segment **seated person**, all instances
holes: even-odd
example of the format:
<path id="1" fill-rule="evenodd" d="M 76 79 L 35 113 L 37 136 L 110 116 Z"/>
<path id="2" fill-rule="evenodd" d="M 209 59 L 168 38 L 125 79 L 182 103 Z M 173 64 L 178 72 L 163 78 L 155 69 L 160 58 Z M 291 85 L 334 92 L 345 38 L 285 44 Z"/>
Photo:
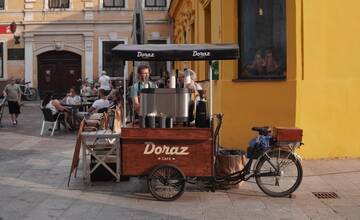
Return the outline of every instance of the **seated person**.
<path id="1" fill-rule="evenodd" d="M 91 114 L 99 112 L 99 110 L 103 110 L 109 108 L 110 106 L 110 102 L 106 99 L 105 90 L 101 89 L 100 88 L 98 92 L 99 98 L 99 99 L 95 101 L 94 102 L 87 112 L 78 112 L 77 115 L 79 119 L 82 119 L 91 115 Z"/>
<path id="2" fill-rule="evenodd" d="M 93 93 L 92 88 L 89 82 L 86 81 L 82 84 L 81 93 L 83 96 L 91 96 Z"/>
<path id="3" fill-rule="evenodd" d="M 59 120 L 65 122 L 66 117 L 67 118 L 69 111 L 68 109 L 61 105 L 60 101 L 56 99 L 53 98 L 53 94 L 50 92 L 46 94 L 42 102 L 41 107 L 44 108 L 50 109 L 55 120 L 57 118 L 60 112 L 65 113 L 63 116 L 63 114 L 59 116 Z"/>
<path id="4" fill-rule="evenodd" d="M 117 107 L 122 108 L 122 97 L 119 91 L 115 91 L 111 93 L 112 97 L 111 98 L 110 107 L 111 109 L 115 109 Z"/>
<path id="5" fill-rule="evenodd" d="M 81 97 L 79 95 L 78 96 L 74 87 L 72 87 L 71 89 L 70 87 L 69 93 L 63 98 L 62 102 L 66 104 L 75 105 L 73 104 L 81 103 Z"/>

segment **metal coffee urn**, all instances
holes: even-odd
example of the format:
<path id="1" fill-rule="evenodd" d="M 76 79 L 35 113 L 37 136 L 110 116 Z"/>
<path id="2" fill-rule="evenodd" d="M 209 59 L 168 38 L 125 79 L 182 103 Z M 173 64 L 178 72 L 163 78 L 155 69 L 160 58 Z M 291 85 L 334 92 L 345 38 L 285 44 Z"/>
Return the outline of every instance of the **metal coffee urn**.
<path id="1" fill-rule="evenodd" d="M 144 118 L 149 114 L 166 115 L 166 117 L 172 118 L 174 123 L 180 123 L 188 121 L 188 110 L 191 98 L 191 94 L 189 90 L 185 88 L 159 88 L 153 89 L 150 88 L 146 89 L 142 89 L 140 95 L 140 112 L 139 117 Z"/>

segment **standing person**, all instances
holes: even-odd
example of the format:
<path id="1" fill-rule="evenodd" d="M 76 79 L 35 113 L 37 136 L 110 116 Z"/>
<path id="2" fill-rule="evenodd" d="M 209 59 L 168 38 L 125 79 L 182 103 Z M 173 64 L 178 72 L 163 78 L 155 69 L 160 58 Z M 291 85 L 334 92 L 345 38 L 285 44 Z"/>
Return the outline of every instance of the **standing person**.
<path id="1" fill-rule="evenodd" d="M 111 81 L 111 91 L 108 95 L 108 99 L 111 100 L 113 97 L 113 93 L 117 92 L 118 91 L 120 90 L 116 87 L 116 82 L 115 81 Z"/>
<path id="2" fill-rule="evenodd" d="M 110 105 L 111 110 L 112 109 L 116 109 L 114 108 L 118 107 L 122 108 L 123 102 L 123 98 L 120 92 L 119 91 L 115 91 L 110 95 L 112 95 Z"/>
<path id="3" fill-rule="evenodd" d="M 18 122 L 17 120 L 20 113 L 21 92 L 21 90 L 18 84 L 15 84 L 15 80 L 12 76 L 10 79 L 10 83 L 5 87 L 3 92 L 6 97 L 8 102 L 9 113 L 11 116 L 13 126 L 14 124 L 15 126 Z"/>
<path id="4" fill-rule="evenodd" d="M 156 84 L 150 81 L 149 80 L 151 71 L 149 66 L 147 65 L 141 65 L 137 67 L 138 78 L 138 82 L 133 84 L 130 89 L 130 94 L 135 112 L 138 113 L 140 112 L 140 95 L 141 89 L 148 88 L 155 88 L 157 87 Z"/>
<path id="5" fill-rule="evenodd" d="M 111 90 L 111 81 L 109 75 L 108 77 L 106 71 L 102 71 L 101 75 L 98 81 L 99 81 L 100 85 L 100 89 L 103 89 L 105 92 L 106 97 L 110 92 Z"/>

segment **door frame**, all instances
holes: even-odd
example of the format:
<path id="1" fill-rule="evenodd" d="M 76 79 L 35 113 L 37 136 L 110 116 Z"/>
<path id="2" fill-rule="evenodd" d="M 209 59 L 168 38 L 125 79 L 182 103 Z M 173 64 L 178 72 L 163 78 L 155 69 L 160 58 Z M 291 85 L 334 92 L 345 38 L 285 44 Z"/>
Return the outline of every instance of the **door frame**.
<path id="1" fill-rule="evenodd" d="M 77 57 L 77 58 L 80 62 L 79 66 L 79 77 L 83 78 L 83 59 L 84 57 L 79 54 L 72 51 L 64 50 L 50 50 L 43 52 L 36 55 L 36 71 L 37 87 L 39 90 L 40 93 L 40 62 L 42 62 L 42 61 L 39 57 L 46 53 L 51 53 L 52 51 L 55 55 L 57 52 L 65 54 L 68 53 L 68 54 L 72 54 L 72 56 Z M 56 62 L 55 67 L 58 65 Z M 56 61 L 58 59 L 52 59 Z M 54 93 L 56 89 L 55 88 Z M 45 58 L 44 60 L 46 60 Z M 70 58 L 69 60 L 71 60 Z M 56 74 L 56 71 L 55 72 Z"/>
<path id="2" fill-rule="evenodd" d="M 100 75 L 103 69 L 103 52 L 102 54 L 103 48 L 103 42 L 110 41 L 123 41 L 125 46 L 127 43 L 128 45 L 128 39 L 124 37 L 118 37 L 110 39 L 111 38 L 107 37 L 103 36 L 104 37 L 99 37 L 98 42 L 98 77 L 100 77 Z M 128 61 L 125 61 L 124 70 L 124 75 L 127 79 L 128 75 Z"/>

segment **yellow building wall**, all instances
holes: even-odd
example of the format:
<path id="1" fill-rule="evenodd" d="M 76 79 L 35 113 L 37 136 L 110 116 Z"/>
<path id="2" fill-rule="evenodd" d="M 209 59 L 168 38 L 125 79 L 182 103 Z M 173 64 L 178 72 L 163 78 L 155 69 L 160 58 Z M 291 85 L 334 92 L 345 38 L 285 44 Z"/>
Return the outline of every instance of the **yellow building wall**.
<path id="1" fill-rule="evenodd" d="M 220 62 L 220 80 L 214 82 L 214 106 L 215 112 L 224 112 L 225 116 L 221 137 L 221 143 L 226 147 L 246 149 L 248 140 L 256 134 L 250 131 L 252 126 L 294 126 L 302 128 L 304 132 L 303 140 L 305 144 L 299 152 L 304 158 L 311 159 L 343 157 L 360 157 L 360 146 L 357 137 L 360 131 L 359 127 L 360 117 L 360 67 L 359 63 L 360 41 L 360 14 L 357 10 L 360 6 L 360 2 L 356 0 L 341 1 L 337 0 L 287 0 L 287 65 L 287 81 L 252 82 L 236 81 L 238 71 L 237 63 L 233 61 L 226 61 Z M 237 0 L 231 0 L 223 1 L 219 0 L 205 1 L 193 1 L 193 8 L 195 12 L 195 40 L 191 43 L 204 43 L 205 34 L 204 30 L 205 20 L 203 4 L 211 1 L 211 43 L 238 43 L 237 12 Z M 196 70 L 200 71 L 199 75 L 204 76 L 203 67 L 197 63 Z M 170 8 L 170 14 L 182 15 L 181 11 L 173 13 Z M 180 15 L 174 21 L 183 20 Z M 186 0 L 176 1 L 185 4 Z"/>
<path id="2" fill-rule="evenodd" d="M 251 131 L 251 127 L 268 125 L 295 126 L 296 96 L 296 56 L 289 56 L 288 61 L 288 72 L 286 81 L 270 81 L 266 82 L 254 81 L 250 82 L 240 81 L 233 81 L 237 79 L 237 61 L 220 61 L 220 80 L 213 82 L 214 90 L 213 103 L 214 113 L 221 112 L 225 114 L 223 126 L 221 132 L 221 143 L 224 147 L 246 149 L 249 141 L 255 134 Z M 238 43 L 237 0 L 231 0 L 224 1 L 218 0 L 213 0 L 205 7 L 211 7 L 211 43 Z M 191 43 L 205 43 L 206 36 L 207 32 L 205 30 L 206 19 L 204 5 L 201 1 L 193 1 L 195 12 L 195 42 Z M 196 70 L 201 79 L 204 79 L 207 73 L 204 63 L 199 62 L 196 66 Z M 294 39 L 289 40 L 288 54 L 294 54 L 296 46 L 295 34 L 289 33 Z M 289 16 L 288 25 L 288 32 L 295 32 L 295 12 L 293 16 Z M 175 23 L 181 21 L 181 12 L 177 12 L 175 19 Z M 295 11 L 295 3 L 287 5 L 291 13 Z M 186 7 L 177 7 L 186 11 Z M 185 5 L 187 0 L 180 2 Z"/>
<path id="3" fill-rule="evenodd" d="M 338 0 L 304 0 L 304 75 L 298 81 L 297 111 L 296 124 L 304 130 L 304 138 L 305 146 L 300 153 L 307 158 L 360 157 L 360 144 L 358 140 L 360 116 L 360 67 L 359 62 L 360 52 L 360 14 L 358 10 L 360 2 L 356 0 L 347 0 L 346 2 Z"/>

